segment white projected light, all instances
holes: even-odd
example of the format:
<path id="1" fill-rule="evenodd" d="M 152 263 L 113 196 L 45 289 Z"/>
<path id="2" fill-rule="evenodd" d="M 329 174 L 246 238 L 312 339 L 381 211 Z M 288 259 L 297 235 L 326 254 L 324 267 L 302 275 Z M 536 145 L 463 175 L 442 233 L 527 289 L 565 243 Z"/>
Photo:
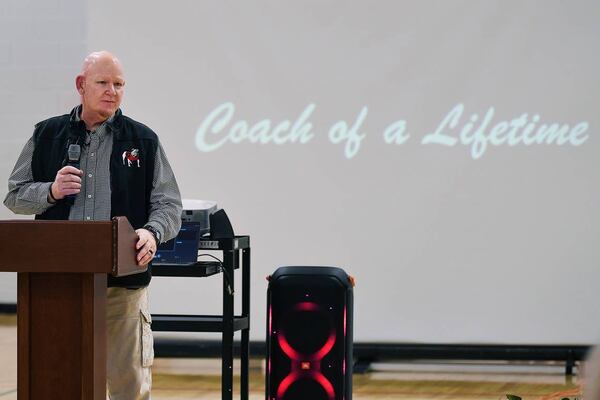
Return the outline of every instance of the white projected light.
<path id="1" fill-rule="evenodd" d="M 494 121 L 495 107 L 490 107 L 482 118 L 478 113 L 471 114 L 469 118 L 463 118 L 465 106 L 458 103 L 441 121 L 434 132 L 424 135 L 421 141 L 422 145 L 432 144 L 450 147 L 460 144 L 471 148 L 471 157 L 476 160 L 483 156 L 488 146 L 533 146 L 537 145 L 582 146 L 589 138 L 588 131 L 589 123 L 585 121 L 571 125 L 563 123 L 543 123 L 537 114 L 530 117 L 528 113 L 522 113 L 517 117 L 508 120 Z M 202 152 L 214 152 L 226 145 L 244 144 L 271 145 L 279 146 L 293 144 L 305 145 L 315 138 L 314 128 L 310 118 L 316 107 L 311 103 L 296 120 L 285 119 L 279 122 L 274 121 L 270 118 L 258 117 L 254 118 L 256 123 L 234 119 L 235 106 L 231 101 L 218 106 L 206 116 L 197 129 L 195 139 L 198 150 Z M 350 159 L 356 156 L 366 135 L 362 130 L 368 114 L 368 108 L 364 106 L 354 121 L 339 121 L 327 128 L 329 142 L 334 145 L 343 144 L 345 157 Z M 400 145 L 406 143 L 410 137 L 407 133 L 408 121 L 398 120 L 388 125 L 381 134 L 376 135 L 377 139 L 389 145 Z"/>
<path id="2" fill-rule="evenodd" d="M 552 344 L 592 344 L 600 339 L 598 240 L 600 236 L 600 178 L 598 137 L 600 93 L 600 2 L 596 1 L 366 1 L 225 2 L 220 1 L 144 2 L 87 2 L 85 28 L 87 49 L 110 49 L 123 62 L 127 83 L 122 112 L 156 130 L 185 197 L 214 200 L 226 210 L 237 235 L 250 235 L 252 340 L 265 340 L 267 282 L 263 278 L 282 265 L 339 266 L 356 278 L 354 336 L 356 342 Z M 7 178 L 35 123 L 48 117 L 47 106 L 64 97 L 65 90 L 44 84 L 36 70 L 24 69 L 1 85 L 9 106 L 3 116 L 2 175 Z M 154 279 L 150 288 L 153 314 L 220 314 L 220 280 Z M 14 280 L 0 276 L 0 302 L 17 301 Z M 52 92 L 51 97 L 20 96 L 24 79 Z M 209 203 L 185 204 L 185 210 L 208 209 Z M 62 78 L 70 83 L 77 73 L 78 64 Z M 6 209 L 1 218 L 13 218 Z"/>

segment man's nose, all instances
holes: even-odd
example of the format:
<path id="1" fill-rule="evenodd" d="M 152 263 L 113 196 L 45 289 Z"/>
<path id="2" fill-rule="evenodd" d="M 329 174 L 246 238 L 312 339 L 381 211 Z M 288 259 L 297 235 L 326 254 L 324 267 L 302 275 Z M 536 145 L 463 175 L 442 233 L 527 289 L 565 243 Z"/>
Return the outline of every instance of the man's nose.
<path id="1" fill-rule="evenodd" d="M 114 84 L 109 84 L 107 90 L 111 95 L 115 95 L 116 93 L 117 92 Z"/>

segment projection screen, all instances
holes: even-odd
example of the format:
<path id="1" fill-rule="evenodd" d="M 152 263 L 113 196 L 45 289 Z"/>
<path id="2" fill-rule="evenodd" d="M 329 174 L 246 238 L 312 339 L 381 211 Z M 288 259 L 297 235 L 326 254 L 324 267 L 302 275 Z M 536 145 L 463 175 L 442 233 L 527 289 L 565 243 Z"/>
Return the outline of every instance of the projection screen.
<path id="1" fill-rule="evenodd" d="M 213 200 L 229 214 L 236 233 L 252 236 L 252 339 L 264 339 L 267 275 L 282 265 L 335 265 L 355 276 L 355 341 L 459 343 L 591 344 L 600 337 L 598 252 L 600 173 L 593 161 L 600 149 L 598 138 L 600 4 L 592 1 L 286 1 L 198 1 L 156 2 L 106 0 L 87 3 L 87 49 L 110 49 L 124 62 L 127 81 L 123 112 L 157 131 L 175 172 L 184 198 Z M 208 313 L 220 311 L 220 279 L 193 280 L 154 278 L 151 291 L 153 313 Z"/>

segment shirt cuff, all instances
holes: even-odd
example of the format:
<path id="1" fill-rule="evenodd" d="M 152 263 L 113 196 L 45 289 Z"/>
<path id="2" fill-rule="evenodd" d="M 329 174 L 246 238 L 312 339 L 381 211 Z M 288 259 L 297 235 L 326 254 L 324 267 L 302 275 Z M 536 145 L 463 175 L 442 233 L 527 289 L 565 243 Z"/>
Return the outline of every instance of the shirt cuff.
<path id="1" fill-rule="evenodd" d="M 49 192 L 52 184 L 54 183 L 52 182 L 46 182 L 46 183 L 41 184 L 40 189 L 45 189 L 40 191 L 39 196 L 40 196 L 38 200 L 39 204 L 47 208 L 48 208 L 56 204 L 57 203 L 52 203 L 48 201 Z"/>

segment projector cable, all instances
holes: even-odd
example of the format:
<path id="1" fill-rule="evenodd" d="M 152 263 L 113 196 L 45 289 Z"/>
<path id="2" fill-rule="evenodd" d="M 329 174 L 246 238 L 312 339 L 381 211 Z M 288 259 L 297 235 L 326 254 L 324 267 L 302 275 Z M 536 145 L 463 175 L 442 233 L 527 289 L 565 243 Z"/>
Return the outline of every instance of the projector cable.
<path id="1" fill-rule="evenodd" d="M 207 254 L 199 254 L 198 257 L 201 257 L 206 256 L 211 258 L 215 260 L 219 263 L 219 269 L 224 275 L 227 286 L 227 288 L 229 295 L 233 295 L 234 291 L 231 284 L 232 280 L 230 275 L 228 271 L 224 268 L 223 267 L 223 261 L 211 254 L 205 253 Z"/>

